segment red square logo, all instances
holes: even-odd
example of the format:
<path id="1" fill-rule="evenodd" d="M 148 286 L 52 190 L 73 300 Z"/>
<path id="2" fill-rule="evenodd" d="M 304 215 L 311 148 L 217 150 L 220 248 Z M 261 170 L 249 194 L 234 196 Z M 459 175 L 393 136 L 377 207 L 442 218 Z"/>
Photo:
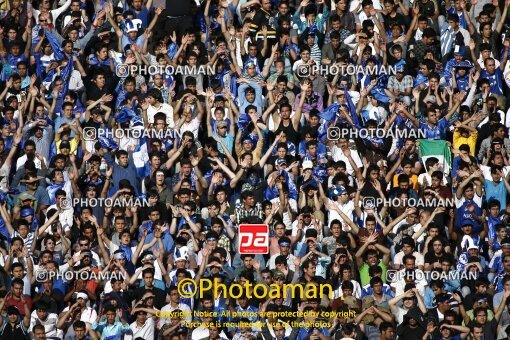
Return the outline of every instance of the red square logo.
<path id="1" fill-rule="evenodd" d="M 264 224 L 241 224 L 239 227 L 239 254 L 269 254 L 269 226 Z"/>

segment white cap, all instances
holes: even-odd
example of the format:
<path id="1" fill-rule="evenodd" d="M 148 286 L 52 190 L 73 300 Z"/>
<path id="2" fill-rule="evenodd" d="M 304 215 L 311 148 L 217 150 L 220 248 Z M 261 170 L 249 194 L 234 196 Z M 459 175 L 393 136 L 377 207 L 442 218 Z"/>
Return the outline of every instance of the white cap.
<path id="1" fill-rule="evenodd" d="M 88 295 L 82 292 L 79 292 L 77 295 L 77 299 L 81 298 L 87 300 L 88 300 Z"/>
<path id="2" fill-rule="evenodd" d="M 313 169 L 313 162 L 308 160 L 306 161 L 304 161 L 302 165 L 303 169 L 304 170 L 309 169 Z"/>

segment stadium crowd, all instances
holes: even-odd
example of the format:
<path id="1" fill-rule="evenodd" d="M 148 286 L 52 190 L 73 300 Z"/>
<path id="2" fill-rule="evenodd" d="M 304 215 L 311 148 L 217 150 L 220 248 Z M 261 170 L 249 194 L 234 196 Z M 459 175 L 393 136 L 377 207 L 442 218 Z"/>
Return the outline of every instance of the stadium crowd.
<path id="1" fill-rule="evenodd" d="M 0 3 L 0 339 L 169 339 L 296 340 L 341 339 L 464 339 L 485 340 L 510 339 L 510 145 L 510 49 L 509 0 L 326 0 L 120 0 L 7 0 Z M 268 254 L 239 254 L 240 224 L 269 225 Z M 200 285 L 204 279 L 224 286 L 218 295 Z M 303 293 L 327 284 L 332 291 L 311 296 Z M 270 287 L 283 294 L 272 296 L 255 294 Z M 293 287 L 304 287 L 302 293 L 286 295 Z"/>

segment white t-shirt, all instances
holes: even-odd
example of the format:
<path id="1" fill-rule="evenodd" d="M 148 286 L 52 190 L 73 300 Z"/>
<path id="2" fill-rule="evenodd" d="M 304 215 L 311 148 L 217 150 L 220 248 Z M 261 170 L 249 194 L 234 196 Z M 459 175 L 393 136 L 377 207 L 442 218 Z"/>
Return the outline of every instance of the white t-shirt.
<path id="1" fill-rule="evenodd" d="M 313 223 L 311 223 L 311 224 L 307 226 L 303 225 L 302 234 L 302 235 L 301 239 L 296 242 L 303 242 L 305 238 L 305 234 L 307 230 L 311 229 L 315 229 Z M 297 225 L 298 227 L 298 220 L 296 219 L 292 224 L 292 235 L 293 237 L 297 236 L 298 230 Z M 313 216 L 312 217 L 313 219 Z"/>
<path id="2" fill-rule="evenodd" d="M 359 283 L 355 280 L 350 280 L 352 283 L 354 287 L 352 294 L 352 295 L 358 299 L 360 299 L 361 295 L 361 287 Z M 335 299 L 339 298 L 343 296 L 343 292 L 341 286 L 339 286 L 339 288 L 333 292 L 333 299 Z"/>
<path id="3" fill-rule="evenodd" d="M 192 132 L 195 140 L 198 140 L 198 132 L 200 125 L 200 123 L 197 118 L 193 118 L 189 123 L 184 123 L 181 127 L 179 131 L 181 135 L 185 132 L 188 131 Z M 185 118 L 180 118 L 183 119 Z"/>
<path id="4" fill-rule="evenodd" d="M 142 326 L 138 326 L 137 321 L 134 321 L 134 322 L 130 324 L 131 334 L 127 334 L 124 336 L 124 340 L 129 340 L 139 338 L 139 337 L 145 339 L 154 339 L 154 335 L 155 325 L 153 318 L 149 315 L 148 314 L 146 321 Z"/>
<path id="5" fill-rule="evenodd" d="M 415 263 L 416 267 L 425 265 L 424 264 L 424 259 L 423 255 L 416 251 L 412 254 L 416 259 Z M 395 255 L 394 260 L 394 265 L 403 265 L 403 261 L 404 253 L 405 252 L 401 251 Z"/>
<path id="6" fill-rule="evenodd" d="M 289 270 L 295 271 L 296 267 L 295 269 L 294 261 L 293 263 L 295 257 L 293 254 L 289 254 L 288 258 L 287 259 L 287 263 Z M 272 270 L 276 269 L 276 265 L 275 263 L 276 257 L 280 255 L 281 254 L 276 254 L 272 256 L 271 257 L 269 261 L 269 269 Z"/>
<path id="7" fill-rule="evenodd" d="M 170 303 L 166 305 L 161 309 L 162 315 L 166 315 L 163 313 L 168 313 L 176 310 L 180 310 L 182 312 L 183 318 L 186 322 L 191 322 L 192 320 L 192 312 L 189 306 L 183 303 L 179 303 L 177 307 L 172 307 Z M 158 329 L 159 329 L 165 325 L 171 323 L 171 318 L 168 317 L 160 318 L 160 319 L 158 323 Z"/>
<path id="8" fill-rule="evenodd" d="M 354 173 L 354 170 L 351 165 L 348 159 L 344 154 L 343 152 L 338 146 L 334 145 L 331 149 L 332 156 L 334 161 L 336 162 L 340 161 L 344 161 L 346 165 L 346 172 L 351 175 L 355 174 Z M 357 151 L 355 150 L 350 150 L 352 159 L 353 158 L 354 162 L 358 168 L 364 167 L 363 166 L 363 164 L 359 155 Z"/>
<path id="9" fill-rule="evenodd" d="M 352 222 L 353 218 L 353 214 L 355 209 L 354 204 L 352 200 L 349 201 L 343 205 L 337 202 L 333 202 Z M 342 224 L 346 224 L 347 222 L 342 219 L 339 213 L 335 210 L 329 210 L 329 223 L 331 224 L 332 221 L 336 219 L 340 221 Z M 350 226 L 348 226 L 348 227 L 350 231 Z"/>
<path id="10" fill-rule="evenodd" d="M 480 169 L 483 173 L 483 177 L 487 179 L 492 181 L 491 168 L 488 166 L 484 165 L 480 164 L 482 165 L 479 165 Z M 502 170 L 504 177 L 506 177 L 510 171 L 510 166 L 504 166 L 502 169 Z"/>
<path id="11" fill-rule="evenodd" d="M 147 110 L 147 117 L 150 124 L 154 124 L 154 117 L 156 113 L 161 112 L 165 114 L 166 116 L 166 123 L 170 128 L 174 128 L 175 124 L 173 116 L 173 108 L 169 104 L 163 103 L 157 109 L 155 106 L 149 105 L 148 109 Z"/>
<path id="12" fill-rule="evenodd" d="M 63 331 L 56 328 L 57 323 L 59 318 L 57 314 L 53 313 L 49 313 L 45 321 L 43 321 L 38 318 L 36 310 L 31 313 L 31 320 L 29 330 L 32 334 L 33 327 L 37 324 L 41 324 L 44 326 L 45 330 L 46 337 L 52 337 L 63 338 Z"/>
<path id="13" fill-rule="evenodd" d="M 463 196 L 459 199 L 455 194 L 455 200 L 456 208 L 457 208 L 461 207 L 464 203 L 465 201 L 465 197 Z M 475 193 L 473 199 L 473 201 L 479 206 L 477 207 L 482 207 L 482 197 L 477 195 L 475 191 Z"/>
<path id="14" fill-rule="evenodd" d="M 18 158 L 18 159 L 16 163 L 16 170 L 18 170 L 27 162 L 27 158 L 26 154 Z M 42 169 L 40 160 L 36 158 L 33 159 L 36 169 Z M 47 165 L 48 165 L 47 161 L 43 156 L 44 163 Z"/>
<path id="15" fill-rule="evenodd" d="M 95 322 L 97 318 L 97 313 L 93 308 L 87 307 L 82 311 L 80 320 L 84 322 L 87 322 L 91 324 Z M 66 307 L 62 312 L 66 312 L 68 311 L 70 307 Z"/>

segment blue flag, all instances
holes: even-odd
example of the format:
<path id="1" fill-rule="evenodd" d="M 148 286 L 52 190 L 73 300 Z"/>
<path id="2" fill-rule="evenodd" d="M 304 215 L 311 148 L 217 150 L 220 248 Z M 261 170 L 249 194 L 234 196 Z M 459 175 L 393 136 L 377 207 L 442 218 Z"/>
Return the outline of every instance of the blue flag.
<path id="1" fill-rule="evenodd" d="M 362 127 L 359 122 L 359 118 L 356 112 L 356 107 L 353 102 L 347 90 L 347 88 L 344 88 L 344 92 L 351 118 L 356 128 L 360 129 Z"/>
<path id="2" fill-rule="evenodd" d="M 47 29 L 45 30 L 46 36 L 52 48 L 54 55 L 54 56 L 57 61 L 61 60 L 64 56 L 64 54 L 63 50 L 57 40 L 55 36 Z"/>
<path id="3" fill-rule="evenodd" d="M 64 183 L 60 184 L 56 184 L 52 182 L 46 189 L 47 189 L 48 195 L 50 199 L 50 205 L 55 204 L 56 200 L 56 199 L 55 195 L 57 190 L 63 189 L 64 185 Z"/>
<path id="4" fill-rule="evenodd" d="M 318 114 L 319 117 L 324 119 L 329 122 L 333 122 L 334 121 L 339 109 L 340 105 L 339 103 L 333 103 L 333 104 L 324 109 L 321 113 Z"/>
<path id="5" fill-rule="evenodd" d="M 71 76 L 73 69 L 73 60 L 71 56 L 68 61 L 67 65 L 62 69 L 60 75 L 63 82 L 62 97 L 64 97 L 67 93 L 69 86 Z"/>

